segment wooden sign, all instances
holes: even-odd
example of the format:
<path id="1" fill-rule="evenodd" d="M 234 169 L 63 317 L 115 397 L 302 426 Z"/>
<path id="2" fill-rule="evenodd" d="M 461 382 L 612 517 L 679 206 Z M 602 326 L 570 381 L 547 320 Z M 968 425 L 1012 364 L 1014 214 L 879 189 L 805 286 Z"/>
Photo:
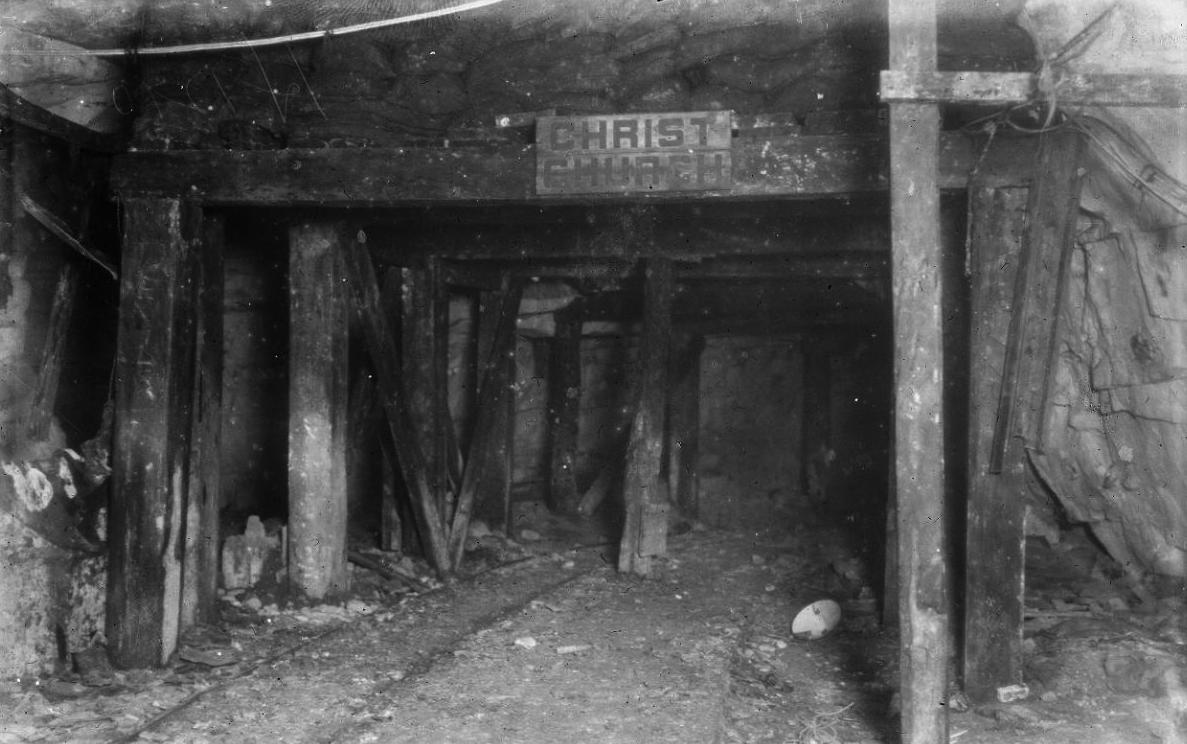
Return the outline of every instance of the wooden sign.
<path id="1" fill-rule="evenodd" d="M 613 193 L 726 190 L 732 187 L 731 160 L 731 111 L 708 111 L 596 116 L 555 116 L 539 117 L 536 124 L 537 194 Z"/>

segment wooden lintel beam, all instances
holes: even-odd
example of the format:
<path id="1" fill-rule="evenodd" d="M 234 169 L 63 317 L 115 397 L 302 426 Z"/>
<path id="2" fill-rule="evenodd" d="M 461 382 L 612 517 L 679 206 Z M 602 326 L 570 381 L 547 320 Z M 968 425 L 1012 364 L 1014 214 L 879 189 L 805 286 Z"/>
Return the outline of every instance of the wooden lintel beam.
<path id="1" fill-rule="evenodd" d="M 1031 73 L 1003 72 L 882 70 L 880 96 L 884 102 L 948 103 L 971 103 L 991 105 L 1004 105 L 1022 103 L 1032 100 L 1037 90 L 1037 77 Z"/>
<path id="2" fill-rule="evenodd" d="M 845 255 L 829 256 L 805 256 L 790 254 L 778 256 L 724 258 L 688 264 L 675 264 L 677 280 L 758 279 L 804 278 L 833 279 L 883 279 L 889 276 L 889 255 L 870 252 L 849 256 Z"/>
<path id="3" fill-rule="evenodd" d="M 824 256 L 790 254 L 698 260 L 673 263 L 677 281 L 729 280 L 734 279 L 885 279 L 889 273 L 889 257 L 885 254 L 867 252 L 850 255 Z M 629 279 L 638 275 L 638 264 L 635 260 L 613 259 L 589 259 L 550 265 L 533 263 L 527 264 L 470 265 L 460 262 L 443 267 L 443 277 L 448 284 L 485 290 L 498 289 L 501 274 L 506 272 L 514 277 L 526 279 L 545 278 L 587 280 Z"/>
<path id="4" fill-rule="evenodd" d="M 494 265 L 484 262 L 459 262 L 442 265 L 443 277 L 447 284 L 489 291 L 499 290 L 504 274 L 519 279 L 533 280 L 540 278 L 573 279 L 622 279 L 636 274 L 637 262 L 627 259 L 592 259 L 550 264 L 516 262 L 512 264 L 499 263 Z"/>
<path id="5" fill-rule="evenodd" d="M 536 202 L 541 203 L 607 203 L 646 200 L 716 200 L 734 198 L 807 197 L 887 191 L 890 179 L 884 136 L 821 135 L 737 140 L 733 150 L 733 189 L 727 193 L 658 193 L 542 198 L 535 195 L 535 154 L 533 146 L 474 146 L 447 148 L 355 149 L 133 152 L 114 158 L 111 176 L 112 191 L 121 196 L 175 196 L 221 205 L 356 207 L 413 204 Z M 980 155 L 976 142 L 964 133 L 946 133 L 939 138 L 940 188 L 963 189 Z M 978 178 L 987 183 L 1018 182 L 1033 159 L 1033 144 L 1019 143 L 1017 159 L 1002 172 L 978 171 Z"/>
<path id="6" fill-rule="evenodd" d="M 1049 86 L 1040 85 L 1040 76 L 1034 73 L 958 71 L 935 71 L 911 72 L 900 70 L 883 70 L 881 74 L 881 100 L 888 102 L 916 102 L 1006 105 L 1045 101 L 1048 97 L 1062 106 L 1105 106 L 1187 108 L 1187 75 L 1145 73 L 1141 74 L 1056 72 Z"/>
<path id="7" fill-rule="evenodd" d="M 608 249 L 604 231 L 583 225 L 545 226 L 533 225 L 505 225 L 493 230 L 477 231 L 471 227 L 427 230 L 413 234 L 396 224 L 368 228 L 376 261 L 384 265 L 403 266 L 420 265 L 428 255 L 438 255 L 457 267 L 466 262 L 468 272 L 485 262 L 499 262 L 492 273 L 464 278 L 460 271 L 453 274 L 461 286 L 473 281 L 478 288 L 495 289 L 495 278 L 509 259 L 527 275 L 537 267 L 544 275 L 557 266 L 613 267 L 606 271 L 634 269 L 636 260 L 659 255 L 686 263 L 712 258 L 776 256 L 823 256 L 885 253 L 890 238 L 884 219 L 864 216 L 854 220 L 814 220 L 804 223 L 790 223 L 777 234 L 758 239 L 740 236 L 725 225 L 712 229 L 703 225 L 664 223 L 659 228 L 666 240 L 640 245 L 635 241 L 616 241 Z M 1004 140 L 1000 136 L 993 141 L 995 154 Z M 1038 146 L 1031 141 L 1029 150 L 1032 160 Z M 999 162 L 996 157 L 985 162 L 990 169 Z M 1021 177 L 1015 185 L 1025 184 Z"/>

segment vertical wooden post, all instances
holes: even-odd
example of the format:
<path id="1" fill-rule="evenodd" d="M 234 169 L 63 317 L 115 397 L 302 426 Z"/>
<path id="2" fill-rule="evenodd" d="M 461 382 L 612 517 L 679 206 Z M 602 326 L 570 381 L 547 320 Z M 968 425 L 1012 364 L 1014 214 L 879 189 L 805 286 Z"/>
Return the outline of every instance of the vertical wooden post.
<path id="1" fill-rule="evenodd" d="M 445 334 L 442 338 L 442 313 L 447 311 L 436 267 L 431 261 L 428 267 L 421 269 L 406 268 L 402 270 L 402 373 L 412 421 L 425 461 L 429 483 L 442 519 L 447 523 L 451 517 L 445 448 L 445 426 L 449 415 L 445 408 L 446 394 L 447 358 L 447 316 L 444 324 Z"/>
<path id="2" fill-rule="evenodd" d="M 967 540 L 964 676 L 967 693 L 977 701 L 991 700 L 997 687 L 1022 682 L 1022 645 L 1025 577 L 1025 495 L 1028 471 L 1026 447 L 1041 447 L 1040 438 L 1058 350 L 1058 322 L 1077 213 L 1082 176 L 1078 173 L 1081 138 L 1072 133 L 1043 136 L 1030 188 L 973 191 L 972 253 L 973 285 L 972 296 L 969 485 Z"/>
<path id="3" fill-rule="evenodd" d="M 580 343 L 582 320 L 579 309 L 570 308 L 556 313 L 555 333 L 552 339 L 549 360 L 547 416 L 549 432 L 550 486 L 550 503 L 553 509 L 562 513 L 575 513 L 578 497 L 575 473 L 577 455 L 581 381 Z"/>
<path id="4" fill-rule="evenodd" d="M 894 103 L 890 104 L 890 143 L 892 258 L 896 402 L 895 439 L 900 588 L 902 739 L 905 744 L 939 744 L 948 742 L 946 703 L 949 650 L 949 608 L 945 543 L 942 396 L 942 295 L 938 162 L 939 110 L 936 104 Z M 890 69 L 921 73 L 936 69 L 936 0 L 889 0 Z"/>
<path id="5" fill-rule="evenodd" d="M 196 351 L 187 520 L 184 599 L 182 625 L 214 622 L 217 618 L 217 590 L 220 573 L 221 448 L 223 347 L 223 314 L 224 278 L 223 269 L 224 221 L 221 215 L 207 214 L 204 219 L 201 252 L 197 262 L 198 309 L 196 315 Z"/>
<path id="6" fill-rule="evenodd" d="M 643 576 L 651 575 L 652 559 L 666 553 L 669 504 L 666 484 L 661 477 L 665 422 L 671 329 L 671 314 L 675 285 L 672 263 L 667 257 L 647 260 L 644 267 L 644 316 L 639 348 L 639 369 L 638 404 L 632 427 L 624 486 L 626 515 L 619 556 L 619 570 Z"/>
<path id="7" fill-rule="evenodd" d="M 124 237 L 116 368 L 115 428 L 109 533 L 109 569 L 106 633 L 113 661 L 122 668 L 163 665 L 175 650 L 180 622 L 182 566 L 194 364 L 194 246 L 202 213 L 197 205 L 172 199 L 131 199 L 124 202 Z"/>
<path id="8" fill-rule="evenodd" d="M 299 224 L 290 229 L 289 289 L 290 293 L 289 493 L 289 578 L 295 590 L 314 600 L 346 590 L 348 579 L 346 564 L 347 505 L 345 447 L 348 403 L 347 350 L 348 319 L 343 289 L 338 228 L 329 224 Z"/>
<path id="9" fill-rule="evenodd" d="M 987 699 L 998 685 L 1014 682 L 1020 669 L 1022 617 L 1023 544 L 1022 493 L 999 489 L 1000 476 L 990 472 L 990 460 L 1012 303 L 1012 295 L 1026 219 L 1027 189 L 973 189 L 968 196 L 971 200 L 970 247 L 971 290 L 968 500 L 967 512 L 964 680 L 966 692 L 979 700 Z"/>

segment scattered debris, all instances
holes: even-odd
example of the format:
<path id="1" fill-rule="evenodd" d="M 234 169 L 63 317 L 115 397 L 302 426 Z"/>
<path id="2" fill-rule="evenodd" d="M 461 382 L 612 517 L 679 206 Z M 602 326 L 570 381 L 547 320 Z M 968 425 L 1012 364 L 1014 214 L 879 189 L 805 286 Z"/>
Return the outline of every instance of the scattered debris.
<path id="1" fill-rule="evenodd" d="M 1025 684 L 1014 684 L 1005 686 L 998 687 L 996 691 L 996 696 L 999 702 L 1004 703 L 1011 703 L 1027 699 L 1030 694 L 1029 687 Z"/>

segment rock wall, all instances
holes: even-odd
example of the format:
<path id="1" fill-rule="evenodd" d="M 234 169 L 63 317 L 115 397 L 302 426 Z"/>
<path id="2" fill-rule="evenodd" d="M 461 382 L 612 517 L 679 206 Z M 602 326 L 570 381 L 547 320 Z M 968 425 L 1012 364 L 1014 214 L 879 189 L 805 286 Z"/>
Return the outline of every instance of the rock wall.
<path id="1" fill-rule="evenodd" d="M 774 112 L 792 115 L 809 130 L 833 128 L 836 113 L 877 109 L 878 74 L 886 55 L 884 8 L 878 3 L 672 0 L 662 3 L 510 2 L 442 24 L 341 37 L 279 51 L 145 59 L 142 64 L 134 146 L 149 149 L 393 146 L 426 139 L 458 142 L 476 138 L 478 128 L 489 138 L 497 117 L 549 109 L 571 114 L 727 109 L 743 114 Z M 1008 24 L 1010 2 L 965 22 L 941 26 L 941 63 L 951 69 L 1029 68 L 1032 60 L 1028 37 Z M 320 28 L 380 10 L 347 4 L 315 21 Z M 872 113 L 862 125 L 879 126 Z M 522 130 L 501 135 L 522 138 Z"/>
<path id="2" fill-rule="evenodd" d="M 1187 120 L 1181 109 L 1136 108 L 1071 110 L 1066 112 L 1087 137 L 1087 181 L 1081 201 L 1082 217 L 1062 320 L 1066 330 L 1056 375 L 1056 394 L 1044 440 L 1031 457 L 1069 521 L 1087 524 L 1106 549 L 1135 575 L 1146 572 L 1187 577 L 1187 347 L 1187 150 Z M 1067 68 L 1084 72 L 1181 73 L 1187 63 L 1187 9 L 1182 4 L 1149 0 L 1125 0 L 1121 3 L 1062 0 L 1029 0 L 1021 19 L 1045 53 L 1063 49 L 1081 29 L 1092 27 L 1065 55 Z"/>
<path id="3" fill-rule="evenodd" d="M 29 427 L 34 393 L 37 387 L 55 285 L 66 256 L 60 243 L 35 222 L 21 206 L 22 196 L 36 202 L 76 229 L 81 223 L 80 215 L 91 208 L 86 189 L 95 176 L 94 163 L 50 139 L 4 122 L 0 124 L 0 463 L 4 472 L 0 477 L 0 676 L 34 675 L 51 669 L 62 654 L 85 649 L 102 638 L 105 576 L 105 560 L 80 552 L 95 547 L 77 538 L 77 487 L 61 488 L 58 460 L 48 472 L 31 469 L 27 461 L 49 459 L 68 443 L 55 418 L 42 432 Z M 102 392 L 76 418 L 81 422 L 104 408 Z M 60 391 L 82 383 L 65 374 Z M 105 366 L 99 390 L 105 392 L 111 367 Z M 90 347 L 92 355 L 102 357 L 104 344 Z M 28 490 L 34 479 L 37 493 Z"/>
<path id="4" fill-rule="evenodd" d="M 8 512 L 0 512 L 0 620 L 0 677 L 35 676 L 52 670 L 68 654 L 86 650 L 103 640 L 106 594 L 106 560 L 104 556 L 88 556 L 53 545 Z"/>
<path id="5" fill-rule="evenodd" d="M 736 337 L 707 337 L 702 361 L 700 389 L 701 406 L 698 463 L 698 518 L 714 527 L 738 527 L 769 524 L 779 515 L 786 515 L 803 494 L 803 440 L 804 433 L 803 338 Z"/>

